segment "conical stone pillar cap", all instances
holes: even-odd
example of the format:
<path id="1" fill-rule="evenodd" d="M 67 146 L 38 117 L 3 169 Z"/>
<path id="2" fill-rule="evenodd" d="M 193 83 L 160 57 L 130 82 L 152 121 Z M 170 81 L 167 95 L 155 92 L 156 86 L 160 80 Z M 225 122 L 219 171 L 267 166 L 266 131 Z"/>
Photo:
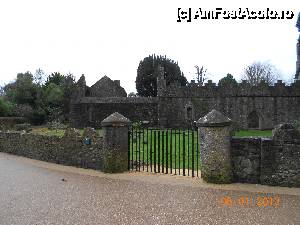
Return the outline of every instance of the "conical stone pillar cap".
<path id="1" fill-rule="evenodd" d="M 114 113 L 110 115 L 101 122 L 101 125 L 105 127 L 106 126 L 127 126 L 131 124 L 131 121 L 127 118 L 121 114 L 117 112 Z"/>
<path id="2" fill-rule="evenodd" d="M 196 123 L 197 127 L 218 127 L 229 126 L 232 122 L 232 120 L 227 117 L 220 112 L 214 109 L 212 111 L 207 114 L 203 117 L 199 119 Z"/>

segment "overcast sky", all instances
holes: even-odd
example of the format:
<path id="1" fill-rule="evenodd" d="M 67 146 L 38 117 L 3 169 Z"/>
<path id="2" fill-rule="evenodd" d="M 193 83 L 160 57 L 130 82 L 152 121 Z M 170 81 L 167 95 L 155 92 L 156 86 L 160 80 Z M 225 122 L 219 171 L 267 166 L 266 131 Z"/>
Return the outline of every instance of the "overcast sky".
<path id="1" fill-rule="evenodd" d="M 91 85 L 105 75 L 113 79 L 119 79 L 128 93 L 135 90 L 135 83 L 136 71 L 140 60 L 151 54 L 162 54 L 178 62 L 181 69 L 189 80 L 193 78 L 195 71 L 194 65 L 204 66 L 208 70 L 209 78 L 216 82 L 228 73 L 233 74 L 235 78 L 239 79 L 244 67 L 254 61 L 267 61 L 275 65 L 281 72 L 286 80 L 291 80 L 295 74 L 296 60 L 296 43 L 298 35 L 295 25 L 300 7 L 300 0 L 288 0 L 275 2 L 267 0 L 237 1 L 197 1 L 153 0 L 149 1 L 139 0 L 113 0 L 107 1 L 88 0 L 0 0 L 0 78 L 1 84 L 12 81 L 18 72 L 30 71 L 34 73 L 39 67 L 47 73 L 58 71 L 62 73 L 72 72 L 77 79 L 85 73 L 87 84 Z M 286 10 L 294 11 L 294 19 L 274 20 L 226 20 L 222 19 L 214 20 L 194 20 L 189 23 L 185 22 L 177 23 L 178 8 L 187 8 L 207 10 L 212 10 L 218 7 L 229 10 L 236 10 L 247 7 L 253 10 L 264 10 L 268 7 L 279 11 Z"/>

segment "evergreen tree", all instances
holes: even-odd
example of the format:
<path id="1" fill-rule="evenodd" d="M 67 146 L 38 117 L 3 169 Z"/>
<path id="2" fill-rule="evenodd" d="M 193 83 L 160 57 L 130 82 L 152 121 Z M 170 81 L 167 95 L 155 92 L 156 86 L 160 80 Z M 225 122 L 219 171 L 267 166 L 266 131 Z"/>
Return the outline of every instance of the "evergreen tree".
<path id="1" fill-rule="evenodd" d="M 237 85 L 237 81 L 235 79 L 232 75 L 228 73 L 226 76 L 219 80 L 218 85 L 219 86 L 232 86 Z"/>
<path id="2" fill-rule="evenodd" d="M 21 73 L 17 74 L 17 78 L 15 82 L 10 83 L 5 86 L 4 89 L 5 94 L 9 101 L 10 101 L 17 104 L 28 104 L 33 107 L 35 106 L 35 102 L 37 98 L 37 91 L 38 87 L 33 81 L 33 75 L 29 72 L 25 72 L 27 73 Z"/>
<path id="3" fill-rule="evenodd" d="M 64 121 L 68 121 L 68 115 L 70 111 L 70 101 L 74 86 L 75 82 L 75 80 L 74 76 L 70 73 L 65 75 L 59 73 L 59 72 L 55 72 L 48 76 L 44 86 L 43 87 L 43 103 L 48 115 L 48 118 L 52 118 L 50 114 L 55 111 L 59 111 Z"/>
<path id="4" fill-rule="evenodd" d="M 9 102 L 4 100 L 3 97 L 0 97 L 0 115 L 1 117 L 5 116 L 9 116 L 11 113 L 12 108 L 12 104 Z"/>
<path id="5" fill-rule="evenodd" d="M 136 83 L 136 87 L 138 95 L 147 97 L 152 96 L 157 96 L 157 73 L 155 72 L 159 64 L 164 68 L 166 83 L 168 85 L 173 82 L 178 81 L 182 86 L 186 86 L 187 80 L 184 75 L 181 71 L 178 63 L 170 59 L 165 56 L 160 56 L 150 55 L 142 60 L 139 64 L 137 71 Z"/>

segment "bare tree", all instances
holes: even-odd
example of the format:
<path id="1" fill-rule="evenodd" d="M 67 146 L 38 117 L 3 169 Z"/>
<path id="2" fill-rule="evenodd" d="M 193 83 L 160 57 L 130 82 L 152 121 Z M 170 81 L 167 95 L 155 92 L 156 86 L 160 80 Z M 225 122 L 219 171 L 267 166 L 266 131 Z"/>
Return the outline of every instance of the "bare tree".
<path id="1" fill-rule="evenodd" d="M 275 66 L 267 62 L 255 62 L 250 65 L 247 66 L 244 70 L 242 77 L 243 80 L 247 80 L 250 84 L 250 85 L 254 86 L 258 85 L 261 81 L 265 81 L 268 85 L 272 85 L 280 78 L 280 74 L 278 70 L 277 70 Z"/>
<path id="2" fill-rule="evenodd" d="M 196 79 L 197 83 L 201 86 L 203 86 L 205 80 L 207 79 L 206 76 L 207 69 L 204 69 L 204 68 L 202 65 L 201 68 L 197 65 L 195 65 L 196 70 L 197 70 L 195 74 L 196 74 Z"/>
<path id="3" fill-rule="evenodd" d="M 290 77 L 288 78 L 283 80 L 285 84 L 290 85 L 293 83 L 294 83 L 295 80 L 294 77 Z"/>
<path id="4" fill-rule="evenodd" d="M 44 83 L 46 79 L 46 75 L 44 71 L 43 70 L 39 68 L 40 69 L 37 69 L 35 73 L 33 78 L 35 83 L 39 85 L 40 86 Z"/>

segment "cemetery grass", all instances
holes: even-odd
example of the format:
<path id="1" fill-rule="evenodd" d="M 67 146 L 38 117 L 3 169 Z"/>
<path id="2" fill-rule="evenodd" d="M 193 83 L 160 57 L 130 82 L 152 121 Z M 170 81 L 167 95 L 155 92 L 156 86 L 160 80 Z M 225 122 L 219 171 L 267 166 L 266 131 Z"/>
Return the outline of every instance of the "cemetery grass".
<path id="1" fill-rule="evenodd" d="M 197 144 L 197 131 L 177 130 L 172 130 L 172 132 L 166 130 L 160 130 L 160 132 L 152 132 L 152 137 L 150 131 L 148 131 L 148 136 L 144 129 L 144 133 L 140 132 L 135 132 L 138 130 L 134 130 L 133 136 L 129 140 L 129 155 L 130 161 L 141 165 L 142 168 L 144 164 L 144 170 L 147 170 L 147 166 L 155 165 L 160 166 L 165 168 L 180 169 L 189 169 L 200 170 L 200 150 Z M 183 135 L 183 131 L 185 132 Z M 185 139 L 183 142 L 183 138 Z"/>
<path id="2" fill-rule="evenodd" d="M 271 137 L 272 135 L 272 130 L 242 130 L 235 132 L 234 137 Z"/>

